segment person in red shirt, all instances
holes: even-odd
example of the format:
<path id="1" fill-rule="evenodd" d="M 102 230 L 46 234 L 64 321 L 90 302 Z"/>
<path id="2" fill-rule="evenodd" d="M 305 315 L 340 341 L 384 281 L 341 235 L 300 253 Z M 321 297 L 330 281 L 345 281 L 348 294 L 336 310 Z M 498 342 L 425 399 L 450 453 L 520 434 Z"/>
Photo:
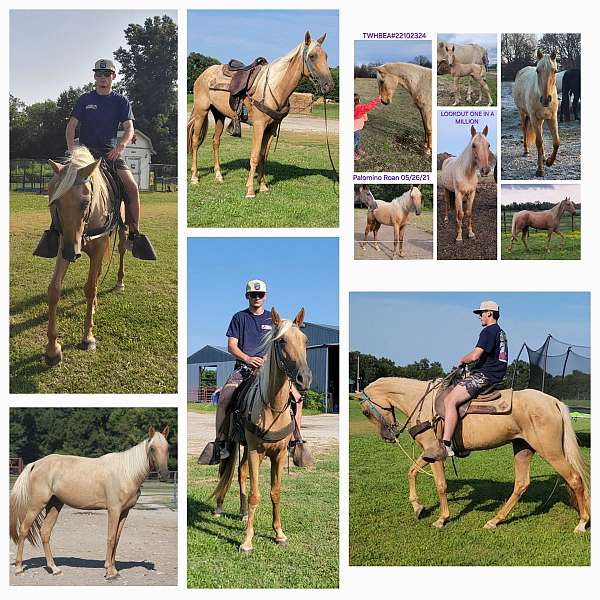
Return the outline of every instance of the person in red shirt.
<path id="1" fill-rule="evenodd" d="M 375 98 L 370 102 L 366 104 L 360 104 L 360 95 L 356 94 L 354 96 L 354 158 L 357 159 L 361 157 L 364 153 L 364 148 L 361 143 L 361 132 L 368 117 L 367 113 L 377 106 L 381 101 L 381 97 L 379 96 Z"/>

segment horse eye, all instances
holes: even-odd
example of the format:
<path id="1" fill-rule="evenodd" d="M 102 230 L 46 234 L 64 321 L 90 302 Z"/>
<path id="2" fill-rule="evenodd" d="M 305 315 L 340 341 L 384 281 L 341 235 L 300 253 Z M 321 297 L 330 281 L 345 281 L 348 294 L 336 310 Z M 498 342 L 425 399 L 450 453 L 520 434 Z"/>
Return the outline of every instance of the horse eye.
<path id="1" fill-rule="evenodd" d="M 315 52 L 313 52 L 309 54 L 310 61 L 311 60 L 315 60 L 317 56 Z"/>

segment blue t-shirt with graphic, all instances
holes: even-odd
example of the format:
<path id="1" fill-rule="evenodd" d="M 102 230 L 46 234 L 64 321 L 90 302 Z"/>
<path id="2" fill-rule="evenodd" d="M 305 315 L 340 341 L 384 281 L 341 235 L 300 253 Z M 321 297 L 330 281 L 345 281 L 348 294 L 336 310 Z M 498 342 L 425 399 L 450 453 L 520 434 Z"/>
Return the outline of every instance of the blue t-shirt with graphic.
<path id="1" fill-rule="evenodd" d="M 484 351 L 482 355 L 475 365 L 474 370 L 481 372 L 489 379 L 491 383 L 498 383 L 503 379 L 507 369 L 508 357 L 508 343 L 506 333 L 496 324 L 486 326 L 482 329 L 476 346 Z"/>
<path id="2" fill-rule="evenodd" d="M 79 139 L 79 144 L 107 153 L 117 145 L 117 132 L 119 124 L 129 120 L 134 120 L 131 104 L 128 99 L 124 96 L 112 91 L 107 95 L 100 95 L 94 90 L 79 97 L 72 111 L 71 116 L 77 118 L 80 124 Z"/>
<path id="3" fill-rule="evenodd" d="M 226 335 L 228 337 L 235 337 L 238 341 L 238 347 L 246 354 L 251 357 L 260 355 L 258 351 L 262 341 L 263 336 L 271 330 L 272 326 L 272 318 L 271 311 L 266 310 L 260 315 L 253 314 L 248 308 L 235 314 L 231 320 Z"/>

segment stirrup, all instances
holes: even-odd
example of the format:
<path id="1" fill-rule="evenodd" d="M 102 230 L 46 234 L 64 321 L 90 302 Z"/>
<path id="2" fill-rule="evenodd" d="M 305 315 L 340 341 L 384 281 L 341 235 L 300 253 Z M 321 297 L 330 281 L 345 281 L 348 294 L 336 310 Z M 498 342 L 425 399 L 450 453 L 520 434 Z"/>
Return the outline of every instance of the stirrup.
<path id="1" fill-rule="evenodd" d="M 239 119 L 232 119 L 225 132 L 233 137 L 242 138 L 241 131 L 241 124 Z"/>
<path id="2" fill-rule="evenodd" d="M 205 447 L 198 459 L 197 463 L 201 465 L 216 465 L 220 463 L 220 451 L 219 447 L 218 442 L 209 442 Z"/>
<path id="3" fill-rule="evenodd" d="M 300 467 L 309 467 L 314 465 L 315 461 L 304 440 L 290 440 L 288 447 L 288 451 L 291 455 L 295 466 Z"/>
<path id="4" fill-rule="evenodd" d="M 141 260 L 157 260 L 157 256 L 151 243 L 147 236 L 138 232 L 132 235 L 134 236 L 128 240 L 131 242 L 131 250 L 134 257 Z"/>
<path id="5" fill-rule="evenodd" d="M 55 229 L 51 228 L 44 231 L 44 232 L 37 246 L 33 252 L 33 255 L 44 258 L 55 258 L 58 254 L 60 239 L 60 233 Z"/>

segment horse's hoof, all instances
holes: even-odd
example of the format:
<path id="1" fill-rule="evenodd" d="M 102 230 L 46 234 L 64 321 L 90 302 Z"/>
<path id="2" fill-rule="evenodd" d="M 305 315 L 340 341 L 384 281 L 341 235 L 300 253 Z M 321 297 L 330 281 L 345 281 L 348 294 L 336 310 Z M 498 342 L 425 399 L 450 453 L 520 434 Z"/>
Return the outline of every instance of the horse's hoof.
<path id="1" fill-rule="evenodd" d="M 474 233 L 472 232 L 470 232 L 468 237 L 470 238 L 468 239 L 475 239 L 476 237 Z"/>
<path id="2" fill-rule="evenodd" d="M 253 548 L 251 547 L 244 547 L 242 544 L 239 548 L 239 553 L 242 555 L 246 555 L 250 554 L 253 550 Z"/>
<path id="3" fill-rule="evenodd" d="M 432 524 L 432 527 L 439 529 L 443 528 L 445 524 L 445 520 L 441 518 L 437 520 Z"/>
<path id="4" fill-rule="evenodd" d="M 267 187 L 263 187 L 265 188 L 260 188 L 259 191 L 261 193 L 265 193 L 270 191 L 271 190 Z"/>
<path id="5" fill-rule="evenodd" d="M 489 530 L 496 529 L 498 523 L 496 520 L 492 519 L 493 520 L 489 520 L 484 526 L 484 530 L 485 529 Z"/>
<path id="6" fill-rule="evenodd" d="M 581 523 L 581 521 L 576 527 L 574 530 L 575 533 L 585 533 L 586 529 L 586 527 L 585 523 Z"/>
<path id="7" fill-rule="evenodd" d="M 289 541 L 287 537 L 285 538 L 277 539 L 276 537 L 275 542 L 278 546 L 283 547 L 287 547 L 289 543 Z"/>
<path id="8" fill-rule="evenodd" d="M 104 576 L 106 580 L 113 580 L 121 576 L 119 574 L 118 572 L 113 574 L 108 574 L 108 573 Z"/>
<path id="9" fill-rule="evenodd" d="M 94 340 L 83 340 L 81 343 L 81 348 L 85 351 L 95 351 L 96 349 L 96 341 Z"/>
<path id="10" fill-rule="evenodd" d="M 462 243 L 463 241 L 463 239 L 461 238 L 456 238 L 455 242 L 458 243 Z"/>
<path id="11" fill-rule="evenodd" d="M 190 183 L 192 185 L 197 185 L 198 183 L 198 179 L 196 178 L 191 178 Z"/>
<path id="12" fill-rule="evenodd" d="M 445 217 L 443 221 L 445 223 L 443 224 L 448 224 L 449 222 L 449 221 L 448 217 Z"/>
<path id="13" fill-rule="evenodd" d="M 538 169 L 536 172 L 536 176 L 539 177 L 544 177 L 544 171 L 542 169 Z"/>
<path id="14" fill-rule="evenodd" d="M 18 576 L 19 575 L 20 575 L 24 572 L 24 568 L 22 567 L 20 567 L 15 569 L 15 573 L 14 574 Z"/>
<path id="15" fill-rule="evenodd" d="M 215 175 L 215 178 L 216 182 L 221 183 L 225 182 L 222 175 Z"/>
<path id="16" fill-rule="evenodd" d="M 63 359 L 62 352 L 59 352 L 58 354 L 54 356 L 50 356 L 47 354 L 45 354 L 45 361 L 48 366 L 55 366 L 59 364 L 62 360 Z"/>
<path id="17" fill-rule="evenodd" d="M 256 197 L 257 196 L 253 193 L 251 194 L 246 194 L 245 198 L 248 199 L 255 199 Z"/>
<path id="18" fill-rule="evenodd" d="M 62 570 L 57 568 L 56 567 L 53 571 L 52 569 L 52 575 L 57 576 L 55 575 L 60 575 L 62 574 Z"/>
<path id="19" fill-rule="evenodd" d="M 224 512 L 222 509 L 216 509 L 213 511 L 213 515 L 215 518 L 219 518 L 223 516 Z"/>
<path id="20" fill-rule="evenodd" d="M 424 509 L 424 505 L 423 507 L 422 505 L 415 509 L 414 508 L 414 513 L 416 518 L 419 519 Z"/>
<path id="21" fill-rule="evenodd" d="M 125 289 L 125 286 L 123 282 L 118 282 L 115 284 L 114 291 L 119 293 L 123 293 Z"/>
<path id="22" fill-rule="evenodd" d="M 554 161 L 555 160 L 553 160 L 549 158 L 550 159 L 547 159 L 545 164 L 549 167 L 553 165 Z"/>

